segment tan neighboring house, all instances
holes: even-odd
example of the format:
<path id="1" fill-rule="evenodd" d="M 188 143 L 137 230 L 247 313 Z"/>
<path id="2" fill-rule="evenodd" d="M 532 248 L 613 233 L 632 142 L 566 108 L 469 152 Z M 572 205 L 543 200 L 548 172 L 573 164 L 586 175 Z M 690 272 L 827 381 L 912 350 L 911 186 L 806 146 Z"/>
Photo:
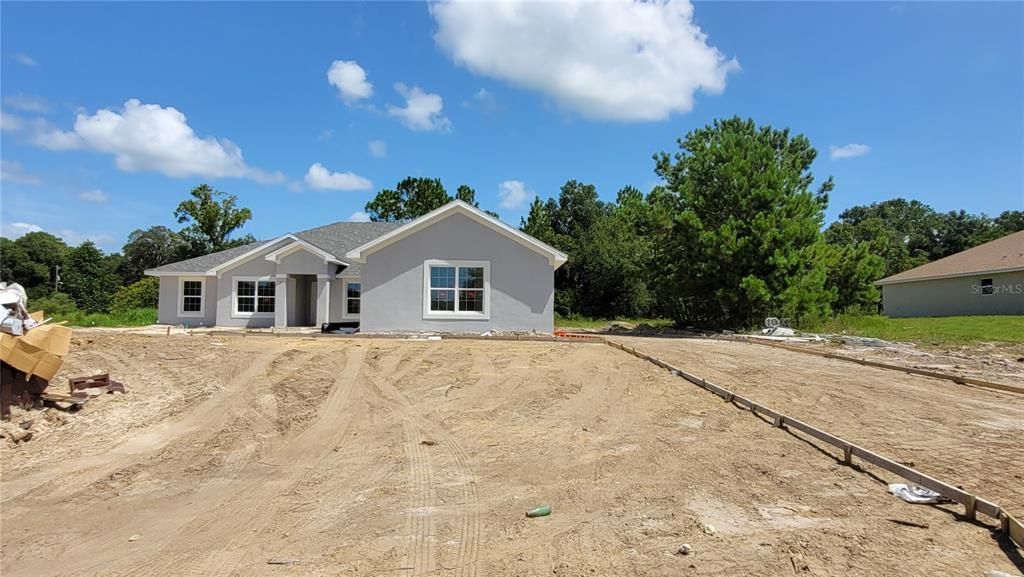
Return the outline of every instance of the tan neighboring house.
<path id="1" fill-rule="evenodd" d="M 884 312 L 891 317 L 956 316 L 963 315 L 1024 315 L 1024 230 L 877 281 L 882 288 Z"/>

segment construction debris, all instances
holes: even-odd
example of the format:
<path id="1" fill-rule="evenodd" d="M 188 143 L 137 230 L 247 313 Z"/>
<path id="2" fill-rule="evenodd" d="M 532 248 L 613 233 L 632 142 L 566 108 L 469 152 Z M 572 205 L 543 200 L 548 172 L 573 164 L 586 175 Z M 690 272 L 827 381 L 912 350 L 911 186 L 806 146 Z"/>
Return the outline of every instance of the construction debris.
<path id="1" fill-rule="evenodd" d="M 68 379 L 69 388 L 73 396 L 79 391 L 83 391 L 90 397 L 98 396 L 105 393 L 126 393 L 124 385 L 120 382 L 111 380 L 108 373 L 103 373 L 92 376 L 70 377 Z"/>

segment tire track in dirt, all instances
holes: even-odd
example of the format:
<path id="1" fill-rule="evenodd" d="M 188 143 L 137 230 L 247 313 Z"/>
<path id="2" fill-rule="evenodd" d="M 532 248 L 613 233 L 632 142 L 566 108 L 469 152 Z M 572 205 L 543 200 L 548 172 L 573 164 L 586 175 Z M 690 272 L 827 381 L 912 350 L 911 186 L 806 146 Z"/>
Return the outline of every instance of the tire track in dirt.
<path id="1" fill-rule="evenodd" d="M 433 509 L 437 506 L 436 495 L 433 488 L 433 473 L 429 455 L 422 443 L 423 439 L 413 423 L 407 419 L 403 419 L 402 423 L 406 441 L 406 445 L 410 463 L 409 467 L 413 488 L 412 502 L 407 515 L 407 529 L 410 539 L 408 565 L 412 567 L 410 575 L 425 575 L 433 570 L 434 560 L 432 553 L 433 529 Z"/>
<path id="2" fill-rule="evenodd" d="M 358 384 L 357 377 L 365 348 L 347 348 L 343 370 L 335 371 L 334 384 L 312 423 L 294 438 L 271 449 L 268 463 L 250 463 L 236 474 L 233 480 L 202 486 L 196 491 L 172 497 L 164 507 L 139 513 L 131 526 L 146 537 L 136 543 L 130 556 L 123 553 L 123 534 L 112 532 L 87 542 L 77 542 L 63 551 L 60 560 L 52 560 L 16 567 L 19 575 L 42 575 L 55 566 L 61 567 L 61 575 L 102 573 L 106 575 L 145 575 L 180 574 L 183 568 L 198 568 L 203 575 L 229 575 L 251 549 L 251 531 L 265 526 L 275 511 L 266 505 L 273 497 L 294 485 L 331 450 L 344 434 L 351 414 L 347 407 Z M 263 372 L 267 363 L 255 363 L 246 373 Z M 217 546 L 225 536 L 230 541 Z"/>
<path id="3" fill-rule="evenodd" d="M 326 457 L 343 439 L 354 414 L 351 405 L 358 394 L 359 375 L 365 349 L 349 347 L 346 351 L 345 364 L 330 372 L 335 375 L 333 385 L 315 420 L 294 438 L 273 449 L 262 462 L 248 468 L 238 476 L 238 481 L 245 484 L 246 490 L 203 501 L 217 503 L 213 511 L 199 510 L 179 530 L 166 548 L 167 554 L 157 556 L 123 574 L 127 576 L 149 576 L 162 573 L 163 568 L 190 564 L 186 559 L 199 562 L 202 575 L 229 575 L 253 549 L 252 534 L 262 531 L 274 516 L 277 509 L 269 505 L 275 496 L 287 493 Z M 228 541 L 213 550 L 194 548 L 194 540 L 205 535 L 209 538 L 201 541 L 208 547 L 215 544 L 218 537 L 231 536 Z"/>
<path id="4" fill-rule="evenodd" d="M 225 384 L 223 388 L 178 419 L 163 422 L 139 434 L 129 438 L 105 452 L 62 462 L 60 467 L 8 481 L 0 481 L 0 503 L 5 503 L 22 496 L 35 497 L 36 490 L 55 481 L 60 483 L 38 496 L 44 496 L 49 500 L 65 498 L 84 487 L 88 486 L 120 469 L 133 465 L 146 456 L 184 437 L 196 438 L 220 428 L 226 423 L 231 411 L 225 409 L 238 404 L 239 391 L 243 390 L 272 360 L 276 351 L 269 351 L 257 356 L 250 365 Z"/>
<path id="5" fill-rule="evenodd" d="M 453 509 L 459 517 L 459 543 L 454 567 L 442 567 L 447 570 L 454 570 L 457 576 L 476 576 L 480 535 L 479 506 L 476 486 L 477 480 L 461 447 L 443 428 L 424 418 L 413 407 L 409 400 L 393 383 L 399 381 L 420 364 L 418 362 L 407 366 L 392 376 L 387 369 L 381 375 L 367 379 L 376 391 L 378 398 L 403 419 L 403 427 L 408 427 L 406 435 L 416 449 L 410 451 L 410 459 L 416 457 L 415 450 L 425 450 L 420 442 L 420 433 L 427 433 L 434 442 L 445 450 L 455 470 L 455 477 L 462 480 L 462 503 Z M 420 575 L 435 571 L 433 560 L 426 567 L 422 562 L 424 556 L 423 535 L 429 533 L 429 526 L 425 532 L 423 526 L 414 519 L 406 526 L 410 536 L 410 556 L 414 575 Z M 410 465 L 415 498 L 425 495 L 433 495 L 432 489 L 425 491 L 422 487 L 422 470 L 427 469 L 431 484 L 434 476 L 428 454 L 425 465 L 423 461 Z M 425 511 L 428 516 L 434 512 L 432 504 Z M 388 365 L 388 369 L 394 370 L 401 362 Z M 427 559 L 432 559 L 428 540 Z M 413 355 L 421 358 L 428 351 L 422 351 L 420 355 Z"/>

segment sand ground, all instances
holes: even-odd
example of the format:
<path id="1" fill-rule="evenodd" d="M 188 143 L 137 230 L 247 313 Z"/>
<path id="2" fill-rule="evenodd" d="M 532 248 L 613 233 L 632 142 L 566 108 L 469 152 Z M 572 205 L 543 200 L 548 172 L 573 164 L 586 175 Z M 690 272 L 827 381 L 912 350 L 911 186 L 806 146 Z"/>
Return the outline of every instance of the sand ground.
<path id="1" fill-rule="evenodd" d="M 25 444 L 0 446 L 0 571 L 4 576 L 349 575 L 559 576 L 624 575 L 981 575 L 989 569 L 1020 573 L 1021 552 L 1000 547 L 987 526 L 956 522 L 957 507 L 912 506 L 886 494 L 884 481 L 840 465 L 834 457 L 635 357 L 600 344 L 155 335 L 79 334 L 53 387 L 62 388 L 66 376 L 108 371 L 128 386 L 128 395 L 97 397 L 76 414 L 31 411 L 37 436 Z M 1020 400 L 899 374 L 889 385 L 859 376 L 866 368 L 745 345 L 642 339 L 643 345 L 675 352 L 686 369 L 729 384 L 754 381 L 753 399 L 795 403 L 794 417 L 835 416 L 824 424 L 868 447 L 972 487 L 1015 472 L 1005 449 L 1015 443 L 1019 460 L 1024 422 Z M 542 503 L 553 505 L 552 516 L 527 520 L 523 512 Z M 963 461 L 966 441 L 973 440 L 977 461 Z M 909 433 L 884 424 L 899 413 Z M 864 394 L 842 392 L 864 380 Z M 675 553 L 684 542 L 693 548 L 689 556 Z M 883 424 L 894 434 L 870 437 Z"/>

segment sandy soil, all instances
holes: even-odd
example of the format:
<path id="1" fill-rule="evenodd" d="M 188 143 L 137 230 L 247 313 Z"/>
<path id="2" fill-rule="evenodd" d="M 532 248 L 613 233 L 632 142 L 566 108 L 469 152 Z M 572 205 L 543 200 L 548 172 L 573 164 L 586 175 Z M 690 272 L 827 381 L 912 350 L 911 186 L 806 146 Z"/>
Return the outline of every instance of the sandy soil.
<path id="1" fill-rule="evenodd" d="M 6 577 L 60 575 L 405 575 L 508 576 L 545 575 L 981 575 L 985 570 L 1020 571 L 1020 552 L 1002 550 L 985 527 L 955 521 L 953 508 L 908 505 L 886 494 L 884 483 L 838 464 L 835 459 L 637 358 L 599 344 L 186 336 L 95 335 L 75 339 L 62 376 L 108 370 L 129 387 L 129 395 L 94 398 L 80 413 L 63 418 L 34 413 L 41 433 L 28 443 L 0 448 L 1 573 Z M 1018 426 L 1020 416 L 990 398 L 990 415 Z M 523 512 L 542 503 L 554 506 L 552 516 L 527 520 Z M 716 355 L 709 350 L 694 372 L 709 372 Z M 829 362 L 806 360 L 809 373 Z M 693 548 L 689 556 L 675 554 L 684 542 Z M 754 373 L 763 363 L 736 370 Z"/>
<path id="2" fill-rule="evenodd" d="M 785 413 L 992 500 L 1004 506 L 1018 517 L 1024 516 L 1024 396 L 850 363 L 754 344 L 715 340 L 613 337 L 621 341 Z"/>

